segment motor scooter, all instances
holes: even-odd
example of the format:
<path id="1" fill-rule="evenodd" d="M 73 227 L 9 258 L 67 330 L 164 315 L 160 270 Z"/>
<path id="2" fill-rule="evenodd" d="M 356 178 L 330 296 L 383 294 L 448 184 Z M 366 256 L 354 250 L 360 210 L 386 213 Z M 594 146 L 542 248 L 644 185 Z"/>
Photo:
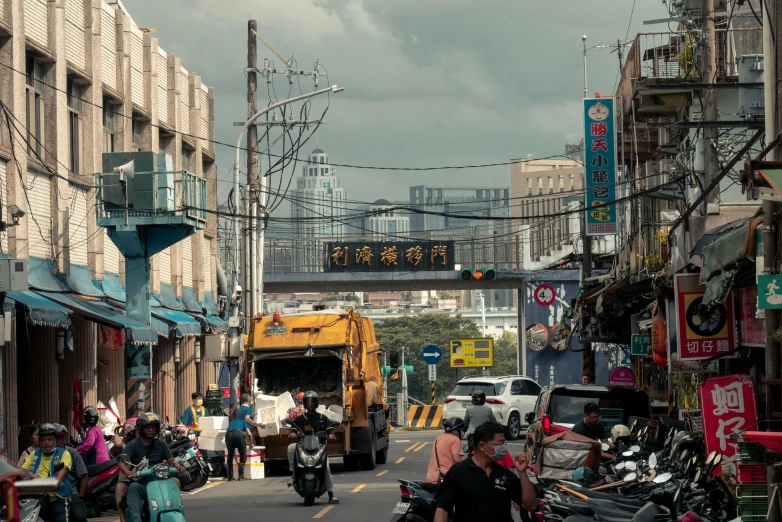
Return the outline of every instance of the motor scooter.
<path id="1" fill-rule="evenodd" d="M 304 506 L 311 506 L 317 498 L 326 493 L 325 479 L 328 463 L 328 458 L 327 434 L 322 431 L 314 434 L 298 435 L 292 435 L 291 438 L 296 438 L 297 442 L 294 453 L 294 464 L 292 485 L 297 493 L 304 498 Z"/>
<path id="2" fill-rule="evenodd" d="M 179 463 L 183 466 L 190 476 L 190 481 L 180 483 L 182 491 L 187 492 L 202 487 L 208 482 L 209 476 L 209 470 L 208 466 L 201 455 L 199 450 L 193 447 L 189 447 L 183 454 L 176 458 Z"/>
<path id="3" fill-rule="evenodd" d="M 391 522 L 399 522 L 403 521 L 416 522 L 433 522 L 436 509 L 435 493 L 437 492 L 437 485 L 428 483 L 399 479 L 401 495 L 401 501 L 396 504 L 392 511 L 392 517 Z"/>
<path id="4" fill-rule="evenodd" d="M 94 512 L 96 517 L 100 517 L 103 510 L 113 510 L 116 508 L 115 493 L 116 486 L 118 482 L 120 473 L 118 462 L 115 457 L 103 463 L 92 466 L 87 466 L 88 476 L 88 486 L 86 494 L 83 500 L 88 510 Z"/>
<path id="5" fill-rule="evenodd" d="M 141 481 L 146 483 L 146 493 L 142 511 L 142 522 L 185 522 L 184 507 L 181 493 L 175 481 L 170 478 L 177 475 L 177 470 L 164 463 L 156 465 L 150 468 L 146 468 L 146 458 L 136 468 L 137 474 L 131 477 L 131 481 Z M 181 482 L 190 481 L 189 473 L 178 473 Z M 132 520 L 130 508 L 126 506 L 126 520 Z"/>

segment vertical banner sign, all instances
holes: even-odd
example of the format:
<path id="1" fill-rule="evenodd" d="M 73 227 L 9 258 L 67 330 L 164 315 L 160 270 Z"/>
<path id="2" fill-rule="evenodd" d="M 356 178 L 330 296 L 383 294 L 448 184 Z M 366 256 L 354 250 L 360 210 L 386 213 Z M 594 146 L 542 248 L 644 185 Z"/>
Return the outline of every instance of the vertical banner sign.
<path id="1" fill-rule="evenodd" d="M 756 318 L 756 309 L 758 297 L 758 287 L 743 288 L 738 290 L 740 306 L 740 338 L 741 346 L 760 347 L 765 347 L 765 320 Z"/>
<path id="2" fill-rule="evenodd" d="M 749 375 L 728 375 L 706 379 L 699 390 L 703 421 L 703 428 L 708 452 L 716 451 L 724 456 L 723 463 L 732 461 L 732 457 L 737 453 L 736 442 L 729 436 L 752 428 L 758 417 L 753 383 Z"/>
<path id="3" fill-rule="evenodd" d="M 616 147 L 614 98 L 584 100 L 585 144 L 586 229 L 588 235 L 605 235 L 618 233 L 618 225 L 615 200 L 616 200 Z"/>
<path id="4" fill-rule="evenodd" d="M 701 310 L 705 289 L 700 283 L 698 274 L 676 274 L 674 281 L 674 288 L 676 304 L 678 355 L 680 360 L 691 360 L 706 359 L 735 350 L 735 331 L 732 293 L 728 293 L 724 304 L 714 303 L 709 310 Z"/>

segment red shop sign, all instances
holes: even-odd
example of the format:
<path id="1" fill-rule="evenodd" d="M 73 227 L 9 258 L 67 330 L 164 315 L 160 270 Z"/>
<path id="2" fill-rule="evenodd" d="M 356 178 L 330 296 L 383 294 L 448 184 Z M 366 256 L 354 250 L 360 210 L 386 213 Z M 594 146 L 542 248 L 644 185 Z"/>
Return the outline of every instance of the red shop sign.
<path id="1" fill-rule="evenodd" d="M 757 319 L 755 315 L 757 304 L 757 294 L 758 290 L 756 286 L 738 290 L 740 306 L 739 314 L 740 320 L 740 340 L 742 346 L 759 347 L 765 347 L 765 332 L 764 328 L 765 322 L 763 319 Z"/>
<path id="2" fill-rule="evenodd" d="M 699 283 L 699 274 L 679 274 L 675 276 L 674 285 L 676 304 L 678 353 L 681 360 L 694 360 L 705 359 L 735 351 L 735 329 L 732 298 L 732 293 L 729 292 L 724 305 L 716 304 L 709 310 L 708 314 L 701 315 L 700 308 L 706 288 Z"/>
<path id="3" fill-rule="evenodd" d="M 705 439 L 708 452 L 716 451 L 726 457 L 733 457 L 736 453 L 736 441 L 730 439 L 730 435 L 752 428 L 758 419 L 754 385 L 749 375 L 728 375 L 707 379 L 699 389 Z"/>

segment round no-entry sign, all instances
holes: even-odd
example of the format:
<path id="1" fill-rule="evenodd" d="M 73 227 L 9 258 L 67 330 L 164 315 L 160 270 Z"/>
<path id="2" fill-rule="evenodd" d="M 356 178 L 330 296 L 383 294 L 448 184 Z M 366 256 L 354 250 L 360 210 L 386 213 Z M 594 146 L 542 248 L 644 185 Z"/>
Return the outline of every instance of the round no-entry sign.
<path id="1" fill-rule="evenodd" d="M 535 288 L 534 294 L 534 298 L 537 303 L 542 306 L 549 306 L 554 302 L 556 297 L 556 293 L 554 289 L 551 285 L 547 284 L 542 284 Z"/>

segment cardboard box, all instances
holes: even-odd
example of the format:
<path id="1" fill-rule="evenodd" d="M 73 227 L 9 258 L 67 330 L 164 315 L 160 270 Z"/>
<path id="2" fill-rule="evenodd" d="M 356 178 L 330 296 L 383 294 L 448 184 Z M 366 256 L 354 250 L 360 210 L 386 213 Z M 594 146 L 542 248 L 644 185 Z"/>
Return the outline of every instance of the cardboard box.
<path id="1" fill-rule="evenodd" d="M 252 479 L 252 480 L 265 478 L 265 471 L 263 459 L 264 446 L 251 447 L 246 448 L 247 454 L 247 460 L 245 466 L 245 471 L 244 475 L 246 479 Z M 234 477 L 238 477 L 238 461 L 234 459 L 233 470 Z M 238 452 L 234 457 L 238 460 Z"/>
<path id="2" fill-rule="evenodd" d="M 202 432 L 208 430 L 227 430 L 229 423 L 228 417 L 222 416 L 216 416 L 212 417 L 204 417 L 199 419 L 199 428 Z"/>
<path id="3" fill-rule="evenodd" d="M 224 451 L 226 448 L 225 440 L 226 432 L 225 430 L 203 430 L 198 439 L 198 445 L 200 449 L 215 451 Z"/>

